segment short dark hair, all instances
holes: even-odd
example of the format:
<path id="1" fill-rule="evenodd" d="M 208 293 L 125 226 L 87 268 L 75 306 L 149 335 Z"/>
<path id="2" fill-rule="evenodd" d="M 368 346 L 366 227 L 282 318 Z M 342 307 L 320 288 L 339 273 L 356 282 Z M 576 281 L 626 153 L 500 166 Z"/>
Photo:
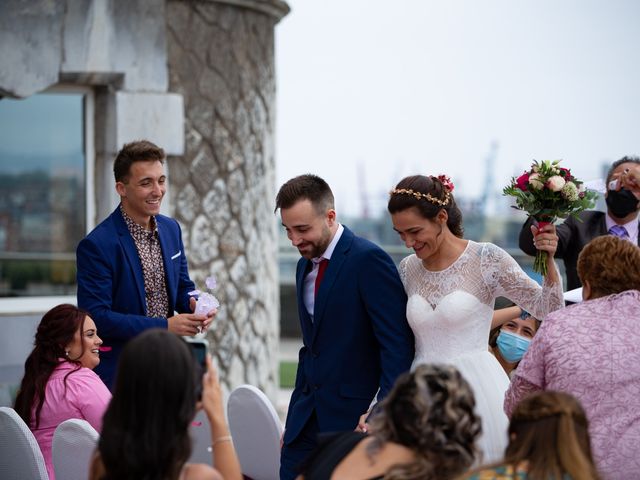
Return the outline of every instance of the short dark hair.
<path id="1" fill-rule="evenodd" d="M 396 186 L 390 195 L 388 203 L 388 212 L 392 214 L 415 207 L 421 216 L 426 219 L 434 219 L 443 208 L 448 214 L 447 227 L 456 236 L 462 238 L 464 232 L 462 222 L 462 214 L 455 201 L 453 194 L 449 192 L 448 202 L 443 206 L 425 198 L 427 195 L 436 201 L 446 202 L 447 193 L 441 180 L 433 176 L 416 175 L 403 178 Z M 415 192 L 414 195 L 408 192 Z"/>
<path id="2" fill-rule="evenodd" d="M 202 381 L 198 374 L 197 365 L 189 348 L 183 339 L 164 329 L 148 329 L 127 343 L 121 353 L 118 365 L 112 399 L 104 415 L 102 431 L 98 447 L 106 472 L 106 479 L 176 478 L 191 454 L 191 441 L 188 428 L 196 413 L 196 384 Z M 135 456 L 131 451 L 132 446 L 136 446 Z"/>
<path id="3" fill-rule="evenodd" d="M 276 196 L 276 205 L 274 213 L 279 209 L 286 209 L 291 207 L 299 201 L 305 199 L 310 201 L 318 213 L 324 213 L 326 210 L 334 208 L 334 196 L 327 182 L 318 176 L 311 174 L 305 174 L 293 178 L 282 185 Z"/>
<path id="4" fill-rule="evenodd" d="M 620 159 L 613 162 L 608 171 L 606 177 L 606 181 L 607 189 L 612 176 L 615 169 L 622 164 L 627 163 L 631 163 L 640 164 L 640 157 L 636 156 L 625 156 Z"/>
<path id="5" fill-rule="evenodd" d="M 126 182 L 128 176 L 130 172 L 130 168 L 133 163 L 141 161 L 159 161 L 164 164 L 165 153 L 164 150 L 151 142 L 147 140 L 140 140 L 128 143 L 127 142 L 118 153 L 114 162 L 114 175 L 116 182 Z"/>

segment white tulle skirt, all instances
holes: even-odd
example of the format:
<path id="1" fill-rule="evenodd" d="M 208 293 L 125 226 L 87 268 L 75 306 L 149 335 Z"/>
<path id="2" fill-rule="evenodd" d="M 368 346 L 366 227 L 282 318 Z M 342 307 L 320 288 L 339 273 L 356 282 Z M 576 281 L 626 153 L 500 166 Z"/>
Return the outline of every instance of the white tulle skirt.
<path id="1" fill-rule="evenodd" d="M 477 445 L 481 453 L 476 460 L 475 465 L 497 462 L 503 459 L 508 439 L 508 419 L 503 409 L 504 396 L 509 384 L 509 379 L 505 372 L 493 355 L 488 351 L 480 351 L 445 359 L 426 359 L 416 358 L 413 363 L 412 370 L 417 364 L 430 363 L 436 363 L 452 365 L 456 367 L 471 386 L 475 396 L 477 415 L 481 418 L 482 430 Z"/>

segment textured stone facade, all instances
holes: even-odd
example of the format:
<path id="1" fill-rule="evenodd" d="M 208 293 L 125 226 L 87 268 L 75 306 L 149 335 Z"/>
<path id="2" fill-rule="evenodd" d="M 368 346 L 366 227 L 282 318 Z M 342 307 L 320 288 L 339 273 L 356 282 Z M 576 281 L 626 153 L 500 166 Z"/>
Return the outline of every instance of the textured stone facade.
<path id="1" fill-rule="evenodd" d="M 95 97 L 93 179 L 95 190 L 95 223 L 106 217 L 119 201 L 113 190 L 112 159 L 124 142 L 147 137 L 168 152 L 169 194 L 163 203 L 163 212 L 176 217 L 181 222 L 193 279 L 202 290 L 206 276 L 213 274 L 220 281 L 215 293 L 223 304 L 210 333 L 210 342 L 227 389 L 246 382 L 261 388 L 272 400 L 276 397 L 279 324 L 276 223 L 272 205 L 275 193 L 274 136 L 274 26 L 290 10 L 282 0 L 142 0 L 131 2 L 116 0 L 3 0 L 0 18 L 0 95 L 20 98 L 32 95 L 59 84 L 90 86 Z M 0 321 L 23 311 L 29 313 L 29 333 L 8 328 L 13 333 L 0 341 L 0 347 L 10 342 L 21 347 L 16 354 L 0 356 L 0 370 L 17 367 L 9 381 L 18 382 L 20 369 L 31 346 L 33 330 L 43 312 L 60 301 L 75 301 L 69 298 L 52 297 L 35 310 L 32 306 L 10 310 L 6 300 L 0 301 Z"/>
<path id="2" fill-rule="evenodd" d="M 215 275 L 219 282 L 215 293 L 223 305 L 208 336 L 221 370 L 226 372 L 227 387 L 249 382 L 263 389 L 272 400 L 276 395 L 279 321 L 276 220 L 273 213 L 273 200 L 275 196 L 274 125 L 275 91 L 274 52 L 274 26 L 279 16 L 256 6 L 280 7 L 283 15 L 288 7 L 281 2 L 244 2 L 245 6 L 252 4 L 251 8 L 240 8 L 232 2 L 201 1 L 185 2 L 176 0 L 167 2 L 166 11 L 170 91 L 182 94 L 185 107 L 185 154 L 169 161 L 170 193 L 175 216 L 185 228 L 184 234 L 192 278 L 203 289 L 206 276 Z"/>

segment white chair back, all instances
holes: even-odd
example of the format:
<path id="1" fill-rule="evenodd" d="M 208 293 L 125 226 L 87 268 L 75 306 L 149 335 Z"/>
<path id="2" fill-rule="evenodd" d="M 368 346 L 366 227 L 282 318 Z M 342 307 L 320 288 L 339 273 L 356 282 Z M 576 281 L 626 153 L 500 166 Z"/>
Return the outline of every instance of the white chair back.
<path id="1" fill-rule="evenodd" d="M 54 433 L 52 447 L 52 458 L 55 474 L 57 480 L 86 480 L 89 475 L 90 462 L 97 445 L 99 438 L 99 434 L 87 421 L 80 419 L 68 419 L 58 425 Z"/>
<path id="2" fill-rule="evenodd" d="M 241 466 L 243 474 L 255 480 L 277 480 L 279 476 L 280 452 L 280 440 L 283 428 L 276 411 L 274 407 L 265 394 L 256 387 L 249 385 L 241 385 L 232 391 L 229 397 L 227 407 L 229 426 L 233 441 Z"/>
<path id="3" fill-rule="evenodd" d="M 49 480 L 43 456 L 39 446 L 33 434 L 18 414 L 11 407 L 0 407 L 0 480 Z"/>

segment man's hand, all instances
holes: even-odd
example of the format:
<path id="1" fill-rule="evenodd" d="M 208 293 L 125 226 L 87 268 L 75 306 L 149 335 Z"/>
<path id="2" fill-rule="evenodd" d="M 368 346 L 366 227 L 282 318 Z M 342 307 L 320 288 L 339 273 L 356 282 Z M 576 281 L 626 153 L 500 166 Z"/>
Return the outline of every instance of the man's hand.
<path id="1" fill-rule="evenodd" d="M 206 318 L 201 325 L 202 329 L 197 333 L 201 333 L 207 331 L 216 314 L 217 314 L 217 309 L 213 309 L 208 312 Z M 191 311 L 194 312 L 196 307 L 196 299 L 192 296 L 189 301 Z"/>
<path id="2" fill-rule="evenodd" d="M 205 321 L 212 321 L 207 317 L 202 315 L 188 314 L 177 314 L 167 319 L 168 325 L 168 330 L 173 333 L 183 336 L 193 336 L 199 333 L 203 327 L 205 329 Z"/>

